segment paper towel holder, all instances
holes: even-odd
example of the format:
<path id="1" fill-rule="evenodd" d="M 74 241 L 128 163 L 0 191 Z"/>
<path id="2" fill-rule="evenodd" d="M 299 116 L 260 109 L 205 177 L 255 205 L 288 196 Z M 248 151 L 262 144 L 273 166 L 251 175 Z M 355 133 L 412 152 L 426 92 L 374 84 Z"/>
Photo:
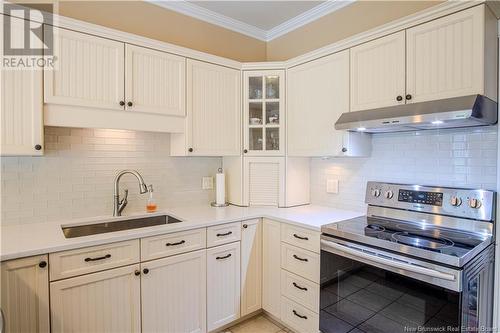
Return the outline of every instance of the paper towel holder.
<path id="1" fill-rule="evenodd" d="M 217 204 L 216 200 L 215 202 L 211 202 L 211 206 L 214 207 L 224 207 L 229 206 L 229 204 L 226 200 L 224 203 L 225 204 Z M 218 169 L 218 173 L 222 173 L 224 169 L 220 168 Z"/>

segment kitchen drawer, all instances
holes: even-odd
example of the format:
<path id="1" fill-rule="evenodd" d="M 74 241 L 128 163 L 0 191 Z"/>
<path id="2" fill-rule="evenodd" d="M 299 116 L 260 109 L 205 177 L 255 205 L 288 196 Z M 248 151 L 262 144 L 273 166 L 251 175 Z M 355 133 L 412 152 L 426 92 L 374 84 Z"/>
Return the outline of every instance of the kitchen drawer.
<path id="1" fill-rule="evenodd" d="M 126 265 L 137 263 L 140 261 L 140 255 L 139 240 L 126 241 L 72 250 L 53 253 L 49 254 L 50 280 L 52 281 L 89 273 Z"/>
<path id="2" fill-rule="evenodd" d="M 281 247 L 281 267 L 286 270 L 308 279 L 319 284 L 320 276 L 320 257 L 318 253 L 311 252 L 282 242 Z"/>
<path id="3" fill-rule="evenodd" d="M 317 313 L 318 313 L 319 309 L 320 296 L 320 288 L 318 284 L 310 281 L 297 275 L 282 269 L 281 272 L 281 294 L 294 301 L 300 304 Z"/>
<path id="4" fill-rule="evenodd" d="M 206 228 L 198 229 L 150 237 L 141 239 L 141 260 L 145 261 L 187 252 L 206 248 Z"/>
<path id="5" fill-rule="evenodd" d="M 240 240 L 241 238 L 241 222 L 237 222 L 209 227 L 207 229 L 207 247 L 212 247 L 221 245 Z"/>
<path id="6" fill-rule="evenodd" d="M 320 233 L 316 231 L 311 230 L 288 224 L 282 222 L 281 227 L 281 241 L 313 252 L 320 253 Z"/>
<path id="7" fill-rule="evenodd" d="M 319 315 L 312 311 L 287 298 L 282 296 L 281 299 L 281 319 L 284 323 L 295 331 L 302 333 L 319 333 Z"/>

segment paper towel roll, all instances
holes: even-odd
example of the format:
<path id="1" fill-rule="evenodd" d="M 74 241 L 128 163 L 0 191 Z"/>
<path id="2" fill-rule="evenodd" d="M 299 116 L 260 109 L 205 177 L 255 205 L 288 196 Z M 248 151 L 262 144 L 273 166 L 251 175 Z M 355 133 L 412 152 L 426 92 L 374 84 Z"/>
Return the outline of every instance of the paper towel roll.
<path id="1" fill-rule="evenodd" d="M 225 197 L 225 175 L 222 171 L 222 169 L 217 170 L 219 171 L 216 175 L 216 205 L 221 206 L 225 205 L 226 202 Z"/>

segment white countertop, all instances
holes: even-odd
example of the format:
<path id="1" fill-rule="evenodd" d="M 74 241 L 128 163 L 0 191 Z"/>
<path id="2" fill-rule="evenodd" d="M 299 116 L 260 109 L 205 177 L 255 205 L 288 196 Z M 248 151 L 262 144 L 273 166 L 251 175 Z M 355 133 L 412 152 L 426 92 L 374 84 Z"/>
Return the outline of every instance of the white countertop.
<path id="1" fill-rule="evenodd" d="M 227 223 L 232 222 L 264 217 L 283 222 L 297 225 L 314 230 L 320 231 L 322 225 L 341 221 L 363 215 L 365 213 L 342 210 L 323 206 L 310 205 L 288 208 L 277 208 L 243 207 L 230 206 L 222 208 L 214 208 L 208 205 L 177 208 L 168 209 L 154 214 L 168 214 L 183 221 L 179 223 L 155 226 L 67 239 L 63 235 L 61 225 L 74 225 L 112 221 L 134 217 L 150 216 L 153 214 L 137 214 L 115 218 L 107 216 L 68 221 L 48 222 L 0 226 L 1 236 L 0 251 L 0 261 L 90 246 L 151 236 Z"/>

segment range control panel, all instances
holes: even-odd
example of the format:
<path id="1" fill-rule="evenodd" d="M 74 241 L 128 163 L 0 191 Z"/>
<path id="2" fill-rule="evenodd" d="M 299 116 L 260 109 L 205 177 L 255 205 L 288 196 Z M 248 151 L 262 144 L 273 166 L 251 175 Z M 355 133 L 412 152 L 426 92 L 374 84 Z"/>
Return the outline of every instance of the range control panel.
<path id="1" fill-rule="evenodd" d="M 424 186 L 375 182 L 368 182 L 366 192 L 365 202 L 370 205 L 409 210 L 481 220 L 486 221 L 492 221 L 494 218 L 496 199 L 496 195 L 495 191 L 457 188 Z"/>

